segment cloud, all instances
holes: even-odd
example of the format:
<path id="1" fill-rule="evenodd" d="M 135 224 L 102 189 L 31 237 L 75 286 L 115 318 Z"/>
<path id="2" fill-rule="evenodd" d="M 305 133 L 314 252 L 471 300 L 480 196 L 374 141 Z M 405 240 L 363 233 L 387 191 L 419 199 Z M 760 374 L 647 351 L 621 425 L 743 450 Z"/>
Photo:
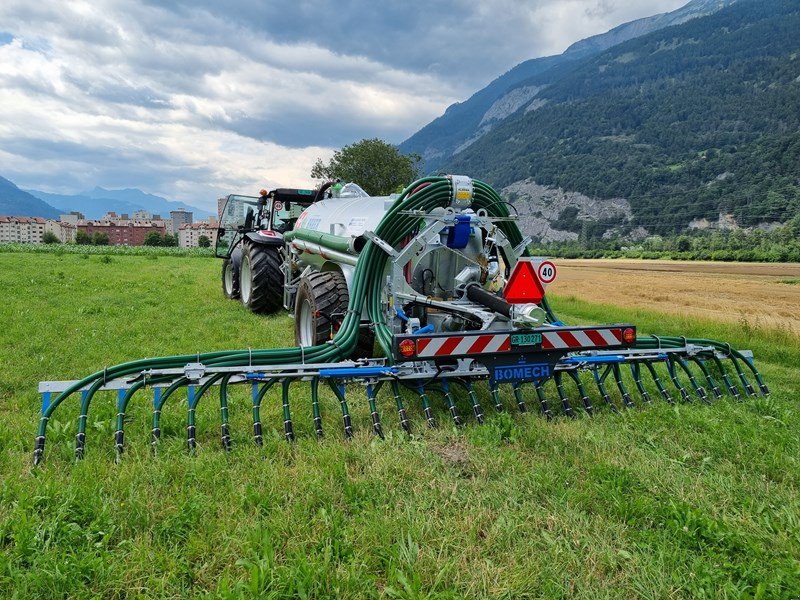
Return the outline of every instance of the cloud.
<path id="1" fill-rule="evenodd" d="M 273 185 L 307 185 L 313 161 L 363 137 L 380 137 L 397 143 L 443 112 L 446 106 L 466 97 L 515 64 L 530 57 L 563 51 L 570 43 L 633 18 L 678 7 L 680 0 L 648 0 L 621 6 L 610 0 L 483 0 L 442 0 L 433 2 L 348 0 L 334 3 L 312 0 L 290 2 L 186 0 L 64 0 L 11 0 L 0 4 L 0 79 L 0 161 L 5 175 L 24 187 L 69 193 L 92 186 L 133 187 L 210 208 L 218 194 Z"/>

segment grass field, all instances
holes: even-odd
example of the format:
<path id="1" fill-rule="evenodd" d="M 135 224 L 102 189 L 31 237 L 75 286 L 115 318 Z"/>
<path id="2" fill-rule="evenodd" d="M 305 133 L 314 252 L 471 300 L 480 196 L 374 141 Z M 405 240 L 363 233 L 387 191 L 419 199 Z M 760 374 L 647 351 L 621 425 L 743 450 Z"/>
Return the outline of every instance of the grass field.
<path id="1" fill-rule="evenodd" d="M 264 449 L 252 446 L 249 400 L 245 390 L 234 391 L 231 412 L 234 448 L 228 456 L 219 448 L 218 409 L 208 397 L 198 416 L 199 452 L 189 457 L 184 450 L 185 400 L 174 402 L 164 411 L 161 453 L 154 458 L 149 451 L 150 405 L 145 395 L 135 397 L 126 433 L 126 453 L 120 465 L 113 461 L 114 398 L 100 395 L 90 412 L 86 460 L 71 462 L 78 403 L 72 401 L 54 415 L 43 469 L 31 468 L 31 453 L 40 404 L 35 385 L 41 379 L 72 379 L 112 364 L 141 357 L 217 349 L 288 345 L 292 340 L 292 322 L 286 315 L 260 319 L 221 297 L 217 261 L 207 258 L 9 254 L 0 257 L 0 598 L 145 597 L 544 598 L 791 597 L 800 596 L 800 417 L 798 411 L 800 339 L 788 330 L 590 303 L 564 293 L 553 304 L 566 322 L 636 322 L 641 331 L 725 339 L 742 348 L 751 348 L 774 394 L 768 399 L 716 402 L 713 406 L 660 404 L 644 409 L 548 423 L 535 414 L 504 413 L 456 431 L 439 405 L 440 430 L 426 430 L 417 405 L 412 411 L 415 436 L 403 436 L 386 399 L 381 402 L 386 441 L 371 438 L 365 400 L 352 389 L 357 437 L 344 443 L 333 402 L 325 401 L 326 439 L 313 440 L 310 410 L 302 397 L 293 400 L 298 442 L 285 443 L 276 395 L 270 395 Z"/>

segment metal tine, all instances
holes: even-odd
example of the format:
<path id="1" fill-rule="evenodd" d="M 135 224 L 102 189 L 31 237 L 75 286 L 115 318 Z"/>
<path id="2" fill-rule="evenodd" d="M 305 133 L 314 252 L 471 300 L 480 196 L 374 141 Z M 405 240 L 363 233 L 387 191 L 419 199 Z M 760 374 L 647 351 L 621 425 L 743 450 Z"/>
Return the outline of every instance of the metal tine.
<path id="1" fill-rule="evenodd" d="M 342 414 L 344 434 L 345 439 L 350 439 L 353 435 L 352 423 L 347 404 L 344 386 L 343 384 L 337 385 L 334 380 L 329 378 L 327 381 L 329 386 L 336 396 L 340 403 Z"/>
<path id="2" fill-rule="evenodd" d="M 145 379 L 135 383 L 123 393 L 123 390 L 120 390 L 121 396 L 118 397 L 118 411 L 116 419 L 115 444 L 115 457 L 116 462 L 120 462 L 124 449 L 124 422 L 126 409 L 127 405 L 134 394 L 145 385 Z"/>
<path id="3" fill-rule="evenodd" d="M 118 403 L 118 411 L 116 420 L 115 443 L 116 462 L 120 463 L 124 448 L 124 429 L 126 410 L 134 394 L 149 383 L 162 383 L 169 380 L 169 378 L 159 377 L 161 378 L 152 379 L 148 382 L 146 378 L 137 381 L 126 390 L 119 390 Z"/>
<path id="4" fill-rule="evenodd" d="M 315 377 L 311 379 L 310 387 L 311 385 L 312 412 L 314 425 L 317 438 L 320 439 L 324 436 L 323 429 L 320 407 L 319 406 L 319 377 Z"/>
<path id="5" fill-rule="evenodd" d="M 641 378 L 641 365 L 637 362 L 630 362 L 630 368 L 632 376 L 638 392 L 643 400 L 648 404 L 652 404 L 652 400 L 649 394 L 645 388 Z"/>
<path id="6" fill-rule="evenodd" d="M 366 384 L 366 392 L 368 399 L 370 408 L 373 427 L 373 433 L 382 439 L 385 439 L 383 434 L 380 420 L 376 404 L 375 390 L 372 384 Z"/>
<path id="7" fill-rule="evenodd" d="M 194 450 L 196 446 L 195 439 L 194 416 L 194 412 L 200 400 L 211 386 L 219 380 L 224 379 L 225 384 L 230 375 L 226 376 L 222 373 L 211 377 L 196 390 L 190 393 L 189 407 L 192 417 L 187 426 L 187 447 L 190 451 Z M 222 388 L 220 394 L 220 400 L 222 404 Z"/>
<path id="8" fill-rule="evenodd" d="M 227 388 L 231 375 L 229 374 L 222 378 L 220 389 L 220 402 L 221 424 L 221 442 L 223 449 L 228 453 L 231 449 L 231 439 L 229 429 L 228 401 L 227 392 Z"/>
<path id="9" fill-rule="evenodd" d="M 471 379 L 466 379 L 462 382 L 467 392 L 470 399 L 477 422 L 480 424 L 484 424 L 484 415 L 477 396 L 474 389 Z"/>
<path id="10" fill-rule="evenodd" d="M 518 409 L 522 413 L 526 413 L 527 411 L 525 400 L 522 394 L 521 385 L 518 383 L 513 383 L 512 387 L 515 399 Z"/>
<path id="11" fill-rule="evenodd" d="M 408 419 L 406 411 L 402 399 L 399 382 L 395 379 L 391 381 L 392 391 L 395 401 L 400 421 L 401 426 L 407 434 L 411 433 L 410 423 Z"/>
<path id="12" fill-rule="evenodd" d="M 702 386 L 700 386 L 694 374 L 689 367 L 689 366 L 685 359 L 681 356 L 676 356 L 676 362 L 687 375 L 695 393 L 703 403 L 707 404 L 711 403 L 705 390 Z"/>
<path id="13" fill-rule="evenodd" d="M 433 416 L 430 403 L 421 380 L 417 380 L 417 386 L 418 392 L 426 419 L 429 427 L 433 429 L 437 427 L 437 424 Z"/>
<path id="14" fill-rule="evenodd" d="M 623 400 L 625 407 L 630 409 L 636 407 L 632 400 L 622 378 L 621 370 L 618 363 L 613 363 L 611 366 L 613 375 Z"/>
<path id="15" fill-rule="evenodd" d="M 594 410 L 590 399 L 577 370 L 569 370 L 568 373 L 573 380 L 579 392 L 585 410 L 589 416 L 593 416 Z"/>
<path id="16" fill-rule="evenodd" d="M 449 383 L 446 378 L 442 378 L 441 385 L 446 405 L 450 413 L 455 425 L 459 427 L 463 425 L 463 421 L 458 414 L 456 406 L 450 390 Z"/>
<path id="17" fill-rule="evenodd" d="M 681 397 L 684 402 L 693 403 L 692 399 L 681 382 L 677 375 L 674 364 L 674 360 L 671 355 L 667 355 L 666 364 L 671 381 L 679 392 Z"/>
<path id="18" fill-rule="evenodd" d="M 258 391 L 256 386 L 253 391 L 253 423 L 254 443 L 259 447 L 263 446 L 263 430 L 260 415 L 260 406 L 266 394 L 278 381 L 278 379 L 269 379 Z"/>
<path id="19" fill-rule="evenodd" d="M 603 374 L 599 375 L 599 368 L 595 366 L 592 370 L 594 380 L 603 399 L 606 404 L 616 415 L 619 411 L 611 399 L 604 382 L 611 370 L 609 366 L 607 366 Z"/>
<path id="20" fill-rule="evenodd" d="M 712 376 L 705 364 L 705 359 L 695 356 L 690 358 L 700 369 L 708 384 L 714 397 L 718 400 L 723 398 L 723 393 Z"/>
<path id="21" fill-rule="evenodd" d="M 189 382 L 188 378 L 184 377 L 180 377 L 164 390 L 160 392 L 160 388 L 156 390 L 156 395 L 154 399 L 154 407 L 152 419 L 151 444 L 152 454 L 156 454 L 161 431 L 160 426 L 160 417 L 162 409 L 168 398 L 178 389 Z"/>
<path id="22" fill-rule="evenodd" d="M 648 370 L 657 388 L 663 399 L 667 402 L 672 405 L 675 403 L 673 399 L 659 377 L 654 365 L 653 365 L 651 361 L 644 361 L 644 365 Z"/>
<path id="23" fill-rule="evenodd" d="M 87 390 L 81 392 L 81 401 L 80 414 L 78 418 L 78 432 L 76 435 L 75 460 L 78 461 L 84 457 L 84 452 L 86 437 L 86 424 L 88 416 L 88 411 L 92 398 L 99 388 L 104 384 L 104 380 L 98 380 Z"/>
<path id="24" fill-rule="evenodd" d="M 290 406 L 289 389 L 292 382 L 291 378 L 284 378 L 282 381 L 282 406 L 284 423 L 285 439 L 290 442 L 294 441 L 295 437 L 293 429 L 293 423 L 292 423 Z"/>
<path id="25" fill-rule="evenodd" d="M 562 407 L 566 415 L 571 418 L 576 418 L 576 415 L 569 403 L 568 397 L 564 388 L 563 385 L 562 373 L 556 371 L 554 375 L 554 380 L 559 397 L 561 401 Z"/>
<path id="26" fill-rule="evenodd" d="M 190 452 L 194 452 L 196 448 L 196 429 L 195 418 L 197 402 L 195 394 L 194 386 L 190 385 L 187 388 L 187 402 L 188 406 L 187 417 L 187 447 Z"/>
<path id="27" fill-rule="evenodd" d="M 712 359 L 720 372 L 729 394 L 736 400 L 740 400 L 741 397 L 738 389 L 734 383 L 730 378 L 728 373 L 722 361 L 718 358 L 716 354 L 712 354 Z"/>
<path id="28" fill-rule="evenodd" d="M 500 398 L 498 386 L 494 380 L 490 379 L 488 383 L 490 392 L 497 412 L 504 412 L 504 407 Z"/>
<path id="29" fill-rule="evenodd" d="M 729 353 L 729 357 L 734 366 L 740 381 L 746 392 L 750 397 L 754 397 L 757 395 L 754 388 L 747 378 L 743 370 L 736 359 L 730 351 Z"/>
<path id="30" fill-rule="evenodd" d="M 539 379 L 534 382 L 535 389 L 540 403 L 541 411 L 548 421 L 552 420 L 553 416 L 551 411 L 542 386 L 542 383 Z"/>

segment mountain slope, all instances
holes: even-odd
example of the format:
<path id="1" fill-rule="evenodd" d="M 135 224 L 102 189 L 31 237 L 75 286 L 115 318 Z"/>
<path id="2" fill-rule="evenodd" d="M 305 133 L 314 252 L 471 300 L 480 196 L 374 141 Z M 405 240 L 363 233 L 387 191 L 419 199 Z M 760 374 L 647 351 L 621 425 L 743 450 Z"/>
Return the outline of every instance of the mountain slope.
<path id="1" fill-rule="evenodd" d="M 9 180 L 0 177 L 0 215 L 13 216 L 30 216 L 57 219 L 60 213 L 57 209 L 38 198 L 20 189 Z"/>
<path id="2" fill-rule="evenodd" d="M 193 212 L 196 218 L 201 219 L 206 218 L 211 214 L 205 211 L 181 202 L 170 201 L 164 198 L 143 192 L 137 189 L 111 190 L 98 187 L 79 194 L 71 195 L 55 194 L 33 190 L 28 190 L 31 194 L 66 212 L 73 211 L 78 211 L 84 214 L 88 219 L 98 219 L 110 211 L 120 214 L 131 214 L 139 210 L 143 210 L 169 218 L 169 211 L 183 209 Z"/>
<path id="3" fill-rule="evenodd" d="M 468 172 L 501 186 L 527 180 L 601 198 L 625 198 L 631 203 L 634 224 L 655 232 L 670 233 L 685 227 L 693 219 L 719 220 L 720 213 L 733 215 L 739 225 L 752 226 L 765 222 L 785 221 L 800 211 L 800 35 L 800 4 L 787 0 L 766 0 L 762 2 L 742 2 L 715 13 L 629 41 L 580 62 L 537 95 L 536 104 L 522 107 L 445 165 L 451 172 Z"/>
<path id="4" fill-rule="evenodd" d="M 422 156 L 427 171 L 434 170 L 456 153 L 490 130 L 498 115 L 503 118 L 519 107 L 518 103 L 532 99 L 543 87 L 572 70 L 580 60 L 596 54 L 624 41 L 713 12 L 737 0 L 694 0 L 674 11 L 637 20 L 621 25 L 605 33 L 591 37 L 573 44 L 561 55 L 532 59 L 519 64 L 462 103 L 452 104 L 443 114 L 399 145 L 399 149 L 405 153 L 413 152 Z M 531 78 L 538 78 L 534 83 Z"/>

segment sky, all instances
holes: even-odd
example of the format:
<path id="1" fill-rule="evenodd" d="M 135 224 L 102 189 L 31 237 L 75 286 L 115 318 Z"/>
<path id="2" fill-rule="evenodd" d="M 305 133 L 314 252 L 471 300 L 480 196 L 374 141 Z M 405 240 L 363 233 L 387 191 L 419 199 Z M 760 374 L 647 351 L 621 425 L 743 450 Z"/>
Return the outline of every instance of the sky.
<path id="1" fill-rule="evenodd" d="M 445 111 L 448 105 L 466 98 L 521 61 L 562 52 L 574 42 L 631 20 L 677 8 L 687 0 L 407 0 L 291 1 L 245 0 L 2 0 L 0 12 L 0 174 L 23 188 L 71 194 L 99 186 L 112 189 L 131 187 L 212 210 L 217 197 L 234 192 L 255 194 L 260 187 L 300 187 L 312 184 L 310 170 L 317 157 L 328 161 L 334 150 L 369 136 L 399 143 Z"/>

